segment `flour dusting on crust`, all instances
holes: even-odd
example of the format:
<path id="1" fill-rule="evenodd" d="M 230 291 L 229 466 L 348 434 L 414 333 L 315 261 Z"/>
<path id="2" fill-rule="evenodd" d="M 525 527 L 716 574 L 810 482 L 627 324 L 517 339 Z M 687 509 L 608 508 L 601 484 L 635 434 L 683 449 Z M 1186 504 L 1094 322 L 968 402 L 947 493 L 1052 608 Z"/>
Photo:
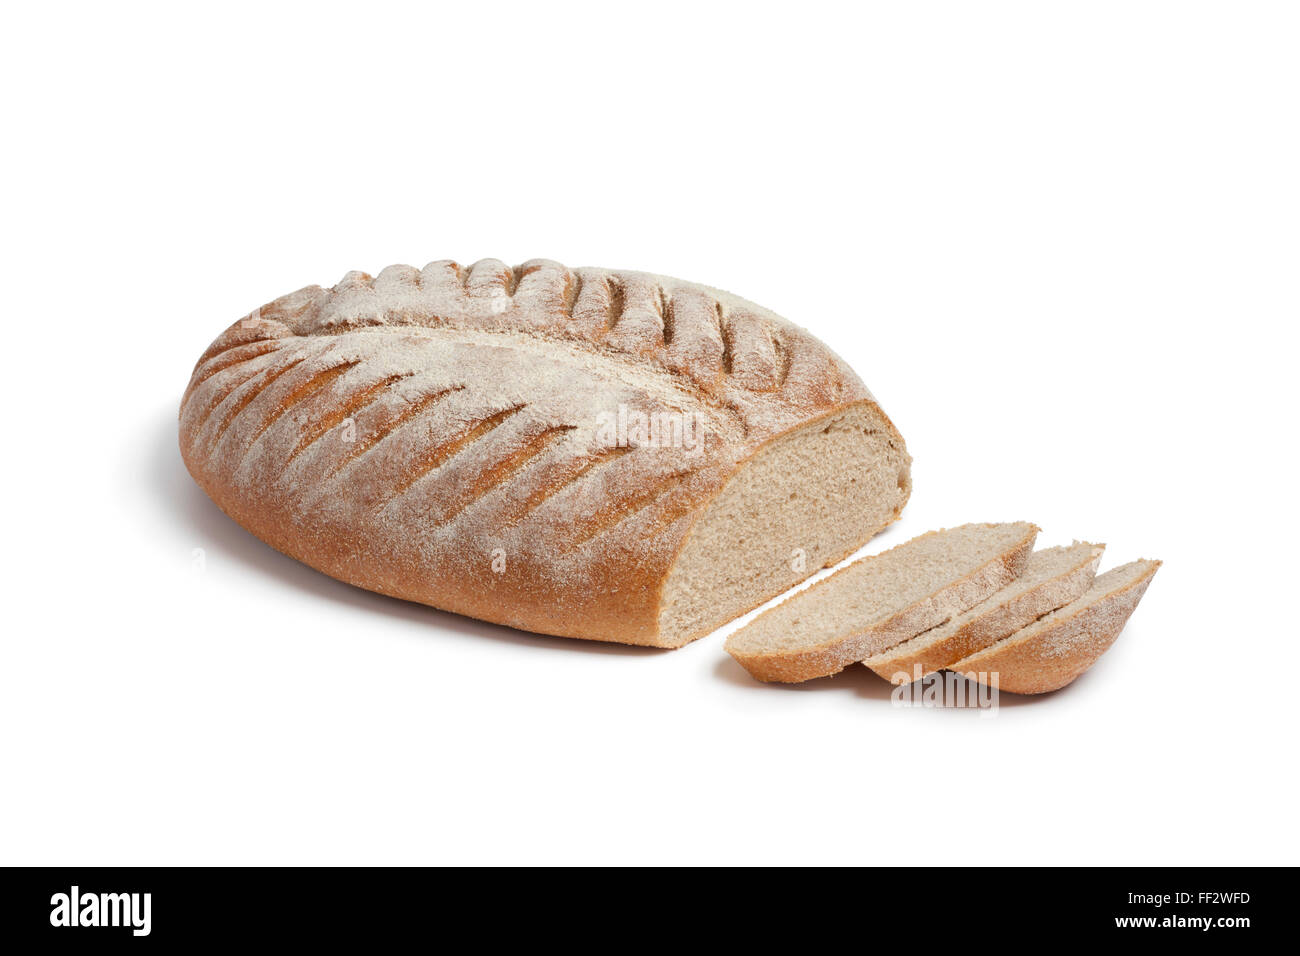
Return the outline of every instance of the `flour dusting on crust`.
<path id="1" fill-rule="evenodd" d="M 501 621 L 539 631 L 592 610 L 613 588 L 630 618 L 646 611 L 692 520 L 733 471 L 763 443 L 824 413 L 872 398 L 860 380 L 839 358 L 804 330 L 745 300 L 707 287 L 640 273 L 566 267 L 541 259 L 514 268 L 488 259 L 467 267 L 448 261 L 347 274 L 334 288 L 307 287 L 259 308 L 227 329 L 199 359 L 179 413 L 182 453 L 195 478 L 222 507 L 269 543 L 335 576 L 384 593 L 408 596 L 437 592 L 444 608 L 476 607 L 499 591 L 500 607 L 546 607 L 543 613 L 499 614 Z M 611 448 L 599 426 L 622 407 L 646 415 L 688 416 L 701 427 L 702 446 L 691 450 L 632 442 Z M 498 551 L 525 573 L 493 574 L 489 557 Z M 558 591 L 587 596 L 562 602 L 593 607 L 554 606 Z"/>

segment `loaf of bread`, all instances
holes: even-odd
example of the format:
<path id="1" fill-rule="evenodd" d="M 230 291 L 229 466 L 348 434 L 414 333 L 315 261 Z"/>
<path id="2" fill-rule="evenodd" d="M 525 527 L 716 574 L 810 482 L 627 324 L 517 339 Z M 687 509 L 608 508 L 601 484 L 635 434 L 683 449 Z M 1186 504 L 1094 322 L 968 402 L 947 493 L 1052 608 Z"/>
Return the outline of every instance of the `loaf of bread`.
<path id="1" fill-rule="evenodd" d="M 899 515 L 911 492 L 910 457 L 897 430 L 851 368 L 806 331 L 747 301 L 712 288 L 648 274 L 564 266 L 538 259 L 515 268 L 488 259 L 466 268 L 449 261 L 348 274 L 331 289 L 310 286 L 259 308 L 224 331 L 198 359 L 179 411 L 182 458 L 196 481 L 228 515 L 272 546 L 329 575 L 366 589 L 525 630 L 581 638 L 674 648 L 707 633 L 854 551 Z"/>

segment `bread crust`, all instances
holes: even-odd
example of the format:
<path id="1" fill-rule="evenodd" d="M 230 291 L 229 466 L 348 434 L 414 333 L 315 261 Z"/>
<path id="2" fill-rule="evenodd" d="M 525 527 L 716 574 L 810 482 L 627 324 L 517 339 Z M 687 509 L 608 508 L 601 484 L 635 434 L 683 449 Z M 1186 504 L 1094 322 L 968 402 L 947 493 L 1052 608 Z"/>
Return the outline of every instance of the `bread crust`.
<path id="1" fill-rule="evenodd" d="M 1048 693 L 1068 685 L 1093 665 L 1116 641 L 1161 564 L 1159 560 L 1141 560 L 1114 570 L 1136 572 L 1132 579 L 1096 600 L 1087 595 L 1029 627 L 987 648 L 950 665 L 949 669 L 962 674 L 969 680 L 996 685 L 1000 691 L 1029 695 Z"/>
<path id="2" fill-rule="evenodd" d="M 851 368 L 810 334 L 764 309 L 720 290 L 644 273 L 566 267 L 541 259 L 514 268 L 488 259 L 467 268 L 449 261 L 350 274 L 329 290 L 312 285 L 255 310 L 222 333 L 197 362 L 179 409 L 180 452 L 197 483 L 231 517 L 273 547 L 331 576 L 373 591 L 537 633 L 671 647 L 683 638 L 658 632 L 662 587 L 693 524 L 740 466 L 778 437 L 856 406 L 869 405 L 883 421 L 883 438 L 907 460 L 902 438 Z M 694 422 L 700 439 L 692 449 L 640 441 L 610 443 L 607 427 L 622 407 L 647 417 Z"/>

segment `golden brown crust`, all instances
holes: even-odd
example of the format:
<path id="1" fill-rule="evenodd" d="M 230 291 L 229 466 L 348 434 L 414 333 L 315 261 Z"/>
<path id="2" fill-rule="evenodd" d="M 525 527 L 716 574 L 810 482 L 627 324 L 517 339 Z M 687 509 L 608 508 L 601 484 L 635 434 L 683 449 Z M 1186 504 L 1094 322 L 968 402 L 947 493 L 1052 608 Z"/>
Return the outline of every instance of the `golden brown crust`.
<path id="1" fill-rule="evenodd" d="M 198 361 L 180 408 L 180 447 L 190 473 L 223 510 L 270 545 L 322 571 L 364 588 L 519 628 L 551 634 L 642 644 L 673 643 L 657 629 L 662 585 L 690 526 L 739 465 L 774 438 L 824 416 L 874 400 L 853 372 L 817 339 L 768 311 L 716 289 L 639 273 L 567 268 L 538 259 L 513 269 L 489 259 L 467 268 L 451 262 L 389 267 L 376 276 L 351 272 L 331 290 L 310 286 L 256 310 L 220 335 Z M 623 409 L 695 422 L 703 442 L 696 450 L 608 437 L 608 424 Z"/>
<path id="2" fill-rule="evenodd" d="M 949 669 L 981 683 L 996 684 L 999 690 L 1021 694 L 1042 694 L 1065 687 L 1092 666 L 1115 642 L 1161 564 L 1154 560 L 1140 560 L 1118 568 L 1098 577 L 1093 589 L 1078 600 L 1004 640 L 952 664 Z"/>

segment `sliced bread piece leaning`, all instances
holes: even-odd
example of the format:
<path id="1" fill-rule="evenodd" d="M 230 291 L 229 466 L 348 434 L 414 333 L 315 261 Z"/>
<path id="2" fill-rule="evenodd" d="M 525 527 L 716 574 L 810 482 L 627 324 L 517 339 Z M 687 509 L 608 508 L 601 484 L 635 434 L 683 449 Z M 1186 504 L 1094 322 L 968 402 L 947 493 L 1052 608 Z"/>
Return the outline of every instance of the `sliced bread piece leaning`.
<path id="1" fill-rule="evenodd" d="M 1025 567 L 1039 528 L 1029 522 L 999 524 L 972 524 L 928 533 L 873 557 L 864 557 L 757 617 L 730 637 L 724 648 L 755 678 L 765 681 L 798 682 L 839 672 L 847 666 L 910 638 L 981 602 L 1016 578 Z"/>
<path id="2" fill-rule="evenodd" d="M 986 684 L 996 682 L 999 690 L 1022 694 L 1046 693 L 1066 686 L 1094 664 L 1118 637 L 1161 563 L 1156 560 L 1138 560 L 1099 575 L 1083 596 L 1005 639 L 950 665 L 949 669 Z"/>
<path id="3" fill-rule="evenodd" d="M 1021 576 L 983 602 L 947 621 L 862 662 L 880 676 L 896 684 L 907 683 L 939 670 L 1020 630 L 1044 615 L 1075 600 L 1084 594 L 1092 583 L 1105 546 L 1085 542 L 1066 547 L 1055 547 L 1036 551 L 1031 555 Z"/>

